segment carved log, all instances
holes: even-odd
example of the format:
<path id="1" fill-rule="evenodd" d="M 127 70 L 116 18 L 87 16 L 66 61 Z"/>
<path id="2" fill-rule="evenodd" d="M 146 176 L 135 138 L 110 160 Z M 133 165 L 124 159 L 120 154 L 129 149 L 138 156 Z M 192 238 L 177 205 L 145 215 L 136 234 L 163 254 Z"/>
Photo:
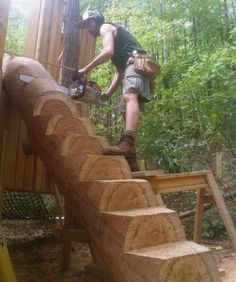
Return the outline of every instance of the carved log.
<path id="1" fill-rule="evenodd" d="M 53 177 L 57 185 L 79 221 L 87 232 L 90 240 L 90 247 L 95 265 L 107 277 L 111 277 L 114 282 L 151 282 L 157 281 L 161 282 L 188 281 L 189 276 L 193 282 L 204 281 L 220 281 L 215 261 L 209 250 L 196 244 L 185 241 L 183 229 L 175 212 L 165 208 L 157 207 L 156 197 L 147 182 L 133 179 L 127 162 L 124 157 L 102 155 L 103 140 L 87 134 L 79 134 L 73 126 L 68 137 L 64 130 L 51 134 L 46 134 L 50 123 L 60 115 L 69 119 L 79 115 L 79 110 L 71 100 L 58 90 L 58 86 L 46 72 L 37 62 L 23 58 L 13 58 L 8 61 L 4 76 L 4 85 L 11 100 L 19 109 L 30 133 L 30 141 L 49 172 Z M 18 76 L 21 72 L 38 77 L 27 85 L 20 82 Z M 107 282 L 107 278 L 98 278 Z"/>

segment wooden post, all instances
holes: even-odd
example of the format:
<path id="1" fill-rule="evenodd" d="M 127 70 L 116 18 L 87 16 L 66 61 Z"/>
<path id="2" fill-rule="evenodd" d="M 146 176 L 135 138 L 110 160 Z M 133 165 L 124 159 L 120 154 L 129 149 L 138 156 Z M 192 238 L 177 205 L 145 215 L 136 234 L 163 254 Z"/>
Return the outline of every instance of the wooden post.
<path id="1" fill-rule="evenodd" d="M 223 175 L 222 162 L 223 153 L 221 152 L 216 152 L 216 176 L 220 178 L 222 178 Z"/>
<path id="2" fill-rule="evenodd" d="M 210 188 L 215 201 L 219 212 L 223 220 L 227 231 L 230 238 L 231 239 L 234 250 L 236 250 L 236 230 L 233 222 L 231 218 L 228 210 L 221 194 L 214 177 L 212 173 L 213 172 L 208 172 L 206 176 L 207 182 Z"/>
<path id="3" fill-rule="evenodd" d="M 204 201 L 205 189 L 198 189 L 197 192 L 196 212 L 195 214 L 194 229 L 193 239 L 196 243 L 200 243 L 202 227 L 202 220 L 204 208 Z"/>
<path id="4" fill-rule="evenodd" d="M 1 166 L 0 179 L 0 215 L 2 212 L 2 202 L 3 194 L 2 179 L 2 162 L 3 158 L 4 130 L 6 124 L 4 124 L 6 120 L 6 109 L 5 105 L 6 99 L 3 95 L 2 88 L 2 77 L 3 79 L 2 68 L 3 58 L 5 45 L 5 41 L 7 29 L 8 18 L 10 5 L 10 1 L 8 0 L 1 0 L 0 7 L 0 162 Z"/>

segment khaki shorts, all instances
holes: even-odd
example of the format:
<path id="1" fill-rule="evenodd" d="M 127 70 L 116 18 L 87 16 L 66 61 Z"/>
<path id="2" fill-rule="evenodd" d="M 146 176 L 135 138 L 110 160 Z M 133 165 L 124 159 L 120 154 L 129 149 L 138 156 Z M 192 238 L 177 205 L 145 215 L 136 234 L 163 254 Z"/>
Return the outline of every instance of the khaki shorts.
<path id="1" fill-rule="evenodd" d="M 134 93 L 138 95 L 138 100 L 141 111 L 143 108 L 143 104 L 150 101 L 151 100 L 150 87 L 150 83 L 149 78 L 147 78 L 135 72 L 133 63 L 130 64 L 128 64 L 125 71 L 125 75 L 124 79 L 123 88 L 121 99 L 119 105 L 119 112 L 121 112 L 125 113 L 126 111 L 126 107 L 124 99 L 124 94 L 129 93 Z"/>

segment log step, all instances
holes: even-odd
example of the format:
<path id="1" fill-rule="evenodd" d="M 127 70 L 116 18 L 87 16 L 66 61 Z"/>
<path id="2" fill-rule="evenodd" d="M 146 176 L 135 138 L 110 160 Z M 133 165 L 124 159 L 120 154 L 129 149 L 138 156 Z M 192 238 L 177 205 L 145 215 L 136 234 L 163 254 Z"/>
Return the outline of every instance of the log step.
<path id="1" fill-rule="evenodd" d="M 128 164 L 124 157 L 116 156 L 90 155 L 88 155 L 84 157 L 82 165 L 80 166 L 80 170 L 78 173 L 78 179 L 81 180 L 98 180 L 131 179 L 132 177 Z M 74 158 L 76 160 L 75 157 L 71 158 L 71 162 L 72 162 Z"/>
<path id="2" fill-rule="evenodd" d="M 72 116 L 65 116 L 61 114 L 57 114 L 57 115 L 51 117 L 48 122 L 46 130 L 46 135 L 59 134 L 68 134 L 70 133 L 88 135 L 94 135 L 94 131 L 92 127 L 90 122 L 86 119 L 81 117 L 80 116 L 75 114 Z"/>
<path id="3" fill-rule="evenodd" d="M 33 112 L 33 116 L 46 115 L 64 114 L 63 115 L 71 116 L 74 114 L 78 114 L 80 113 L 77 105 L 72 102 L 65 97 L 61 96 L 58 95 L 58 98 L 54 97 L 51 97 L 51 95 L 42 95 L 37 101 L 34 107 Z"/>
<path id="4" fill-rule="evenodd" d="M 144 180 L 138 179 L 126 179 L 124 180 L 106 180 L 84 181 L 80 181 L 78 187 L 76 191 L 78 193 L 74 196 L 78 198 L 82 196 L 81 201 L 89 203 L 94 209 L 101 212 L 127 210 L 132 209 L 145 208 L 157 206 L 157 203 L 155 195 L 148 182 Z"/>
<path id="5" fill-rule="evenodd" d="M 92 154 L 97 155 L 102 155 L 105 148 L 109 145 L 108 141 L 105 137 L 86 135 L 72 134 L 68 134 L 66 137 L 61 149 L 61 155 L 66 157 L 66 156 L 78 154 L 83 155 L 83 154 L 92 155 Z"/>
<path id="6" fill-rule="evenodd" d="M 171 282 L 208 282 L 212 281 L 217 282 L 221 281 L 219 276 L 217 264 L 210 250 L 193 242 L 183 241 L 184 242 L 179 242 L 163 244 L 155 247 L 143 248 L 144 249 L 130 251 L 123 254 L 124 261 L 128 266 L 127 268 L 130 273 L 131 280 L 125 280 L 128 281 L 142 282 L 145 281 L 162 282 L 166 281 Z"/>
<path id="7" fill-rule="evenodd" d="M 125 251 L 163 244 L 169 242 L 173 242 L 185 240 L 184 232 L 180 221 L 176 212 L 166 208 L 158 207 L 151 208 L 123 211 L 100 213 L 105 223 L 103 227 L 104 234 L 103 235 L 103 240 L 108 241 L 112 238 L 112 242 L 110 242 L 116 250 Z"/>
<path id="8" fill-rule="evenodd" d="M 94 131 L 90 123 L 87 119 L 83 118 L 80 118 L 77 114 L 69 115 L 57 114 L 53 115 L 49 114 L 50 115 L 43 115 L 37 116 L 32 119 L 32 128 L 34 131 L 36 130 L 38 134 L 51 136 L 49 135 L 63 135 L 65 136 L 70 133 L 85 135 L 94 135 Z"/>

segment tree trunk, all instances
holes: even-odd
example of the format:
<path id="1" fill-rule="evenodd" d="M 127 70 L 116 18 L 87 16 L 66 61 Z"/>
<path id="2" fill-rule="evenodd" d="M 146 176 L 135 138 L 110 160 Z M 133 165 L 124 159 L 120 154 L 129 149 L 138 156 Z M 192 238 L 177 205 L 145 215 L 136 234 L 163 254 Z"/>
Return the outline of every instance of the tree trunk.
<path id="1" fill-rule="evenodd" d="M 80 0 L 66 0 L 65 6 L 64 23 L 64 44 L 63 61 L 63 65 L 66 66 L 77 69 L 79 65 L 79 49 L 80 45 L 79 30 L 76 26 L 80 19 Z M 63 68 L 62 75 L 62 84 L 66 86 L 70 85 L 72 81 L 72 70 L 64 69 Z"/>

